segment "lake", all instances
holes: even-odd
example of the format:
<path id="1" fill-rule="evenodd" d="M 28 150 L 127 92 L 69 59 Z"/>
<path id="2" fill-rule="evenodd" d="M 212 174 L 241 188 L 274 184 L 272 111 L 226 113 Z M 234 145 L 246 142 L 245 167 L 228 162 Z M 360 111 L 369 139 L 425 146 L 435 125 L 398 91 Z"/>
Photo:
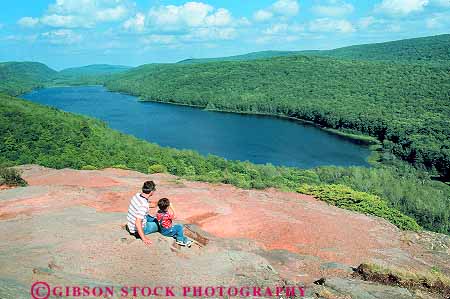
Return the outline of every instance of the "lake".
<path id="1" fill-rule="evenodd" d="M 307 168 L 325 165 L 350 166 L 369 166 L 366 160 L 370 152 L 368 147 L 305 123 L 272 117 L 204 111 L 200 109 L 185 106 L 139 101 L 137 97 L 108 91 L 102 86 L 83 86 L 81 87 L 62 87 L 41 89 L 22 95 L 22 98 L 38 103 L 58 108 L 65 111 L 86 115 L 105 121 L 111 128 L 160 145 L 181 149 L 191 149 L 205 155 L 212 154 L 231 160 L 239 160 L 262 164 L 268 163 L 279 165 Z"/>

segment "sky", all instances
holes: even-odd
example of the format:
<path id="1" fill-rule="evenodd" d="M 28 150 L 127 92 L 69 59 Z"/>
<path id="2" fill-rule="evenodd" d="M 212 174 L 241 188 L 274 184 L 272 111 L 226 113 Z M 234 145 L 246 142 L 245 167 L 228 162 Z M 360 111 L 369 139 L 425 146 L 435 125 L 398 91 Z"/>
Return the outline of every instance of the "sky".
<path id="1" fill-rule="evenodd" d="M 148 63 L 175 62 L 183 59 L 227 56 L 265 50 L 295 50 L 330 49 L 344 46 L 450 33 L 450 0 L 366 0 L 362 1 L 342 0 L 206 0 L 199 1 L 125 0 L 16 0 L 0 2 L 0 61 L 40 61 L 57 70 L 70 67 L 102 63 L 135 66 Z"/>

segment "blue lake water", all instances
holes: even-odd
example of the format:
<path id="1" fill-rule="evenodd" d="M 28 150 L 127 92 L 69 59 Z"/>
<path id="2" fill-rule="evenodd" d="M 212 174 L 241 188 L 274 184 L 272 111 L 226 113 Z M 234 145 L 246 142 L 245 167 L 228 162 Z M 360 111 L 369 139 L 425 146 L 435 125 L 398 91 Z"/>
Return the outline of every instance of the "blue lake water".
<path id="1" fill-rule="evenodd" d="M 111 127 L 117 130 L 160 145 L 181 149 L 191 149 L 204 154 L 214 154 L 230 160 L 246 160 L 260 164 L 271 163 L 275 165 L 291 166 L 305 168 L 327 165 L 350 166 L 348 165 L 369 166 L 366 160 L 370 152 L 367 146 L 359 145 L 347 139 L 325 131 L 311 125 L 289 120 L 264 116 L 242 115 L 229 113 L 211 112 L 190 107 L 148 102 L 140 102 L 136 97 L 108 91 L 102 86 L 83 86 L 39 89 L 24 95 L 22 98 L 38 103 L 58 108 L 65 111 L 86 115 L 103 120 Z"/>

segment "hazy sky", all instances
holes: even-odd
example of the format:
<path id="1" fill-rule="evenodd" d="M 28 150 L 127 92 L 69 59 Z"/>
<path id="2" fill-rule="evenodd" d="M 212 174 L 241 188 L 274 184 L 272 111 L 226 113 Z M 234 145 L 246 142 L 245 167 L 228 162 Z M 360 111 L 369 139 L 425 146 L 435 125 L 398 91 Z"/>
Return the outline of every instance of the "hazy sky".
<path id="1" fill-rule="evenodd" d="M 450 0 L 367 0 L 361 1 L 335 0 L 205 0 L 201 2 L 142 0 L 17 0 L 13 1 L 0 1 L 0 61 L 21 60 L 41 61 L 56 69 L 98 63 L 134 65 L 155 62 L 173 62 L 188 58 L 227 56 L 262 50 L 288 50 L 327 49 L 355 44 L 376 42 L 446 33 L 450 33 Z"/>

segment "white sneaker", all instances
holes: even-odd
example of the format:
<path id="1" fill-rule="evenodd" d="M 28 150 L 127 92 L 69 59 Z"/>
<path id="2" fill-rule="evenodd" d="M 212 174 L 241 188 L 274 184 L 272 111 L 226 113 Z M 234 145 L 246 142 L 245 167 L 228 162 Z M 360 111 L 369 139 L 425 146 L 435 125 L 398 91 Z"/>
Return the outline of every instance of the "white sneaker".
<path id="1" fill-rule="evenodd" d="M 177 239 L 176 244 L 177 244 L 181 246 L 184 246 L 191 247 L 191 246 L 193 243 L 193 241 L 188 239 L 185 241 L 187 242 L 179 241 Z"/>
<path id="2" fill-rule="evenodd" d="M 177 239 L 176 244 L 177 244 L 181 246 L 186 246 L 186 243 L 182 241 L 178 241 Z"/>
<path id="3" fill-rule="evenodd" d="M 188 239 L 185 244 L 186 244 L 186 246 L 190 248 L 193 243 L 193 241 L 189 239 Z"/>

